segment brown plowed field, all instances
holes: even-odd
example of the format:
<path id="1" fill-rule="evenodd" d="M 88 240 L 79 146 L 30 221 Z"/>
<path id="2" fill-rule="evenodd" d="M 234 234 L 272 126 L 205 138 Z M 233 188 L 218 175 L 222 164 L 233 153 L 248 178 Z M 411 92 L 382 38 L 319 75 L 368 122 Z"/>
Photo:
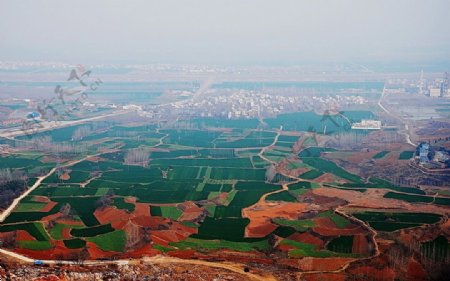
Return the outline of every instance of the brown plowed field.
<path id="1" fill-rule="evenodd" d="M 104 251 L 97 247 L 97 245 L 91 242 L 87 242 L 86 244 L 88 251 L 90 259 L 97 259 L 106 258 L 112 256 L 116 254 L 115 252 L 110 252 Z"/>
<path id="2" fill-rule="evenodd" d="M 358 278 L 355 280 L 363 280 L 384 281 L 391 281 L 395 280 L 395 273 L 393 269 L 387 268 L 378 269 L 373 267 L 367 266 L 362 266 L 349 270 L 349 272 L 354 278 Z"/>
<path id="3" fill-rule="evenodd" d="M 118 209 L 115 207 L 109 206 L 104 208 L 95 210 L 94 214 L 97 219 L 101 224 L 105 224 L 117 221 L 129 220 L 127 219 L 131 216 L 127 213 L 127 211 L 122 209 Z"/>
<path id="4" fill-rule="evenodd" d="M 365 255 L 369 255 L 369 246 L 368 241 L 365 235 L 363 234 L 356 234 L 353 239 L 352 253 L 355 253 Z"/>
<path id="5" fill-rule="evenodd" d="M 42 212 L 48 212 L 52 210 L 58 203 L 56 202 L 49 202 L 39 211 Z"/>
<path id="6" fill-rule="evenodd" d="M 351 224 L 345 228 L 337 228 L 333 221 L 330 218 L 326 217 L 321 217 L 317 218 L 314 218 L 313 221 L 316 225 L 311 230 L 323 236 L 330 236 L 351 235 L 360 234 L 365 233 L 364 229 L 357 225 Z"/>
<path id="7" fill-rule="evenodd" d="M 298 219 L 298 218 L 308 205 L 309 204 L 303 203 L 269 203 L 262 201 L 250 207 L 243 209 L 242 213 L 244 218 L 249 218 L 251 222 L 247 225 L 246 232 L 246 237 L 263 237 L 271 233 L 276 227 L 275 225 L 271 223 L 271 219 L 276 218 L 281 218 L 293 220 Z"/>
<path id="8" fill-rule="evenodd" d="M 35 241 L 36 239 L 30 234 L 26 231 L 22 230 L 17 230 L 16 235 L 16 241 Z"/>
<path id="9" fill-rule="evenodd" d="M 69 172 L 66 172 L 64 173 L 58 177 L 60 178 L 58 179 L 66 181 L 70 179 L 70 177 Z"/>
<path id="10" fill-rule="evenodd" d="M 440 206 L 428 204 L 417 204 L 419 203 L 412 204 L 404 201 L 393 199 L 383 198 L 383 195 L 388 191 L 384 189 L 369 189 L 363 193 L 354 191 L 323 187 L 321 188 L 317 188 L 312 190 L 313 193 L 318 195 L 332 197 L 340 198 L 348 202 L 349 202 L 349 207 L 366 209 L 364 208 L 377 209 L 390 209 L 407 210 L 416 212 L 420 212 L 442 214 L 448 213 L 448 208 Z"/>
<path id="11" fill-rule="evenodd" d="M 315 273 L 313 274 L 307 274 L 303 275 L 303 280 L 306 281 L 342 281 L 346 280 L 346 275 L 343 273 Z"/>
<path id="12" fill-rule="evenodd" d="M 37 202 L 44 203 L 50 202 L 50 199 L 48 197 L 44 196 L 33 196 L 33 201 Z"/>
<path id="13" fill-rule="evenodd" d="M 297 232 L 288 237 L 288 239 L 304 243 L 315 245 L 317 248 L 318 249 L 323 249 L 325 243 L 324 242 L 324 241 L 317 237 L 313 235 L 308 232 L 300 233 Z"/>
<path id="14" fill-rule="evenodd" d="M 162 253 L 160 251 L 155 249 L 149 244 L 146 244 L 142 247 L 137 249 L 126 253 L 123 257 L 126 258 L 141 258 L 145 256 L 149 256 L 148 257 L 157 255 Z"/>
<path id="15" fill-rule="evenodd" d="M 427 276 L 428 276 L 426 272 L 420 263 L 413 259 L 411 259 L 408 264 L 406 276 L 406 280 L 409 281 L 418 281 L 427 280 Z"/>
<path id="16" fill-rule="evenodd" d="M 319 183 L 330 182 L 335 182 L 339 179 L 333 175 L 329 173 L 324 173 L 324 174 L 320 176 L 313 180 L 311 181 Z"/>
<path id="17" fill-rule="evenodd" d="M 64 239 L 68 239 L 72 238 L 71 234 L 70 233 L 71 229 L 68 227 L 64 227 L 62 230 L 62 238 Z"/>

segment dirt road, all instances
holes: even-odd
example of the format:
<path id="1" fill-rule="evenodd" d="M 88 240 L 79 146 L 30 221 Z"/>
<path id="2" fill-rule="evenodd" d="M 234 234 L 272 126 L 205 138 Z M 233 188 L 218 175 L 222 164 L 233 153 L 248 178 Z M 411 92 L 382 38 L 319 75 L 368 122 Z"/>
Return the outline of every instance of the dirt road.
<path id="1" fill-rule="evenodd" d="M 83 161 L 90 157 L 93 157 L 98 156 L 104 153 L 105 152 L 103 152 L 92 155 L 89 155 L 81 159 L 71 161 L 63 165 L 56 167 L 52 168 L 46 175 L 40 177 L 39 176 L 37 181 L 28 189 L 21 195 L 15 199 L 14 200 L 11 205 L 0 214 L 0 223 L 2 223 L 10 214 L 19 203 L 21 200 L 27 196 L 41 184 L 45 179 L 53 174 L 57 169 L 71 166 Z"/>
<path id="2" fill-rule="evenodd" d="M 399 131 L 398 133 L 405 136 L 406 142 L 412 146 L 414 147 L 418 146 L 416 144 L 412 142 L 410 137 L 408 124 L 401 118 L 390 111 L 381 103 L 386 94 L 385 93 L 385 89 L 384 87 L 382 93 L 378 102 L 378 106 L 384 111 L 388 114 L 401 121 L 404 126 L 404 129 Z"/>
<path id="3" fill-rule="evenodd" d="M 277 279 L 273 276 L 269 274 L 263 276 L 244 271 L 244 266 L 239 264 L 232 263 L 226 262 L 212 262 L 200 260 L 188 260 L 171 257 L 163 256 L 156 256 L 152 257 L 144 258 L 143 261 L 147 263 L 154 264 L 167 264 L 171 263 L 186 264 L 200 265 L 209 267 L 213 267 L 225 269 L 242 275 L 246 277 L 250 281 L 276 281 Z"/>

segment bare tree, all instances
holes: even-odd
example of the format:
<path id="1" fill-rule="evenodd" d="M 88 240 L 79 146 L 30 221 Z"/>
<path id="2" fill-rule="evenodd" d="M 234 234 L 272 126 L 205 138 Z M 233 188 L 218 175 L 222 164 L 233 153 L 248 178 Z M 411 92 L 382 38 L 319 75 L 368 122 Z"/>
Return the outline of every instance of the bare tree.
<path id="1" fill-rule="evenodd" d="M 124 163 L 130 165 L 141 165 L 145 167 L 147 166 L 150 158 L 150 153 L 144 148 L 138 148 L 134 149 L 130 149 L 126 154 L 124 158 Z"/>

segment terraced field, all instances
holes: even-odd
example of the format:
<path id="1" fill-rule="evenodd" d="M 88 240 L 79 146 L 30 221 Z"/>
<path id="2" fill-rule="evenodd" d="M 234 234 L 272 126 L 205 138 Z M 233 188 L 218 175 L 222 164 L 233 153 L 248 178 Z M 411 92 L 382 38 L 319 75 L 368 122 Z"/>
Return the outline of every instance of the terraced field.
<path id="1" fill-rule="evenodd" d="M 387 181 L 375 178 L 364 178 L 323 157 L 325 153 L 341 152 L 327 147 L 305 146 L 293 153 L 294 145 L 303 140 L 297 132 L 315 131 L 320 132 L 327 126 L 327 135 L 345 131 L 347 119 L 337 116 L 337 122 L 323 121 L 313 112 L 282 115 L 266 120 L 267 124 L 262 131 L 259 120 L 236 121 L 232 120 L 195 119 L 188 129 L 171 128 L 159 129 L 154 126 L 113 126 L 105 130 L 94 131 L 84 138 L 89 154 L 78 155 L 79 163 L 58 169 L 22 200 L 0 226 L 0 238 L 12 235 L 17 238 L 14 250 L 33 257 L 52 257 L 56 255 L 69 259 L 75 253 L 86 251 L 90 259 L 102 259 L 138 255 L 143 252 L 180 254 L 193 250 L 200 253 L 224 250 L 247 252 L 257 255 L 272 254 L 290 258 L 317 257 L 359 258 L 374 254 L 369 251 L 355 251 L 355 237 L 370 237 L 370 230 L 334 210 L 339 206 L 345 206 L 347 201 L 332 197 L 314 195 L 313 191 L 325 187 L 363 194 L 375 188 L 389 190 L 380 196 L 416 203 L 427 203 L 436 206 L 450 206 L 450 198 L 433 196 L 415 187 L 394 185 Z M 438 214 L 361 212 L 352 215 L 378 231 L 390 231 L 436 223 L 442 218 Z M 50 161 L 43 163 L 44 154 L 25 157 L 14 156 L 2 157 L 0 167 L 16 168 L 30 171 L 42 166 L 47 171 L 57 164 Z M 81 144 L 70 137 L 79 126 L 44 133 L 62 144 Z M 128 165 L 125 160 L 136 147 L 149 158 L 139 165 Z M 346 112 L 345 117 L 357 120 L 369 117 L 370 112 Z M 383 151 L 372 157 L 376 159 L 387 157 L 388 151 Z M 409 159 L 412 151 L 404 151 L 399 159 Z M 304 122 L 305 118 L 313 123 Z"/>

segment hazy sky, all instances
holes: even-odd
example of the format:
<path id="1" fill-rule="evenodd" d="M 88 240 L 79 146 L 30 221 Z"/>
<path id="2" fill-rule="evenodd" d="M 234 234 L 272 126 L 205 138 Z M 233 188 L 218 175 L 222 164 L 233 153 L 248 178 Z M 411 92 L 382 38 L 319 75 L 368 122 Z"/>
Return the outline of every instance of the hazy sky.
<path id="1" fill-rule="evenodd" d="M 221 63 L 232 64 L 265 63 L 343 62 L 412 61 L 426 62 L 450 59 L 450 0 L 344 0 L 277 1 L 215 0 L 171 0 L 151 1 L 73 0 L 69 1 L 57 0 L 0 0 L 0 60 L 48 60 L 81 63 L 131 62 L 136 63 L 164 62 L 171 63 Z"/>

